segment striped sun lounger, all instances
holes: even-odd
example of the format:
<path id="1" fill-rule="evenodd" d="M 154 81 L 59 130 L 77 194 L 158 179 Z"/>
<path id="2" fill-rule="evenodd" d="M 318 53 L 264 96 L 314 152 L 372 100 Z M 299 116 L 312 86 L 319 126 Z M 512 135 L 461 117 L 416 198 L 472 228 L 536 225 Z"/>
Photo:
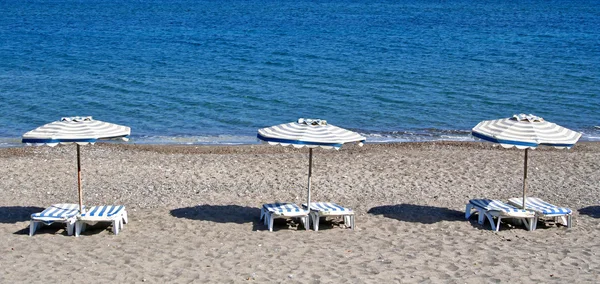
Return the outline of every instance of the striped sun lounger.
<path id="1" fill-rule="evenodd" d="M 529 231 L 536 229 L 535 226 L 536 217 L 534 212 L 517 208 L 498 200 L 486 199 L 473 199 L 466 205 L 465 218 L 469 219 L 475 209 L 478 213 L 478 224 L 484 224 L 484 217 L 487 217 L 493 230 L 498 232 L 502 218 L 510 218 L 521 219 Z M 494 222 L 494 217 L 497 217 L 497 223 Z"/>
<path id="2" fill-rule="evenodd" d="M 41 212 L 32 214 L 31 217 L 29 229 L 29 236 L 33 236 L 35 232 L 41 224 L 45 225 L 49 225 L 56 222 L 59 223 L 65 223 L 67 227 L 67 234 L 72 236 L 76 218 L 76 216 L 79 212 L 79 204 L 54 204 Z"/>
<path id="3" fill-rule="evenodd" d="M 75 236 L 78 237 L 85 229 L 86 224 L 94 224 L 98 222 L 112 222 L 113 232 L 116 236 L 119 232 L 128 221 L 127 213 L 124 206 L 120 205 L 118 206 L 110 205 L 105 206 L 97 206 L 91 207 L 82 214 L 78 216 L 76 221 L 75 228 Z"/>
<path id="4" fill-rule="evenodd" d="M 311 202 L 311 210 L 310 214 L 313 225 L 314 230 L 318 232 L 319 225 L 319 221 L 321 217 L 334 216 L 334 217 L 341 216 L 344 218 L 344 222 L 345 226 L 354 229 L 354 213 L 351 209 L 343 207 L 334 203 L 328 202 Z M 303 206 L 302 204 L 303 208 L 307 208 L 306 202 Z"/>
<path id="5" fill-rule="evenodd" d="M 526 197 L 526 204 L 525 208 L 535 212 L 538 218 L 552 218 L 556 219 L 560 218 L 563 224 L 569 228 L 571 228 L 572 224 L 572 210 L 568 208 L 559 207 L 546 202 L 539 198 L 531 197 Z M 512 198 L 508 200 L 509 204 L 510 204 L 520 208 L 522 207 L 522 198 Z"/>
<path id="6" fill-rule="evenodd" d="M 263 204 L 261 208 L 261 218 L 268 227 L 269 231 L 272 231 L 273 227 L 273 220 L 277 218 L 299 218 L 307 231 L 309 227 L 309 214 L 308 210 L 303 209 L 293 203 L 272 203 L 270 204 Z"/>

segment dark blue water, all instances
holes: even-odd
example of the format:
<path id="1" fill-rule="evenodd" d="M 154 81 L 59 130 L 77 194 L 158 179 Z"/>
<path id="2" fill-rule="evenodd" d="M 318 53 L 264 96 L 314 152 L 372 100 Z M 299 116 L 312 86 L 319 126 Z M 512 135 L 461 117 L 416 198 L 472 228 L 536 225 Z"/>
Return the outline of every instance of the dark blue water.
<path id="1" fill-rule="evenodd" d="M 600 79 L 600 1 L 274 1 L 72 1 L 0 0 L 0 141 L 5 144 L 15 142 L 24 132 L 64 116 L 92 116 L 97 119 L 131 126 L 134 140 L 140 143 L 254 143 L 257 128 L 289 122 L 301 117 L 326 119 L 332 124 L 362 132 L 372 141 L 451 140 L 468 139 L 468 131 L 481 120 L 507 117 L 517 113 L 530 113 L 584 133 L 585 140 L 600 140 Z"/>

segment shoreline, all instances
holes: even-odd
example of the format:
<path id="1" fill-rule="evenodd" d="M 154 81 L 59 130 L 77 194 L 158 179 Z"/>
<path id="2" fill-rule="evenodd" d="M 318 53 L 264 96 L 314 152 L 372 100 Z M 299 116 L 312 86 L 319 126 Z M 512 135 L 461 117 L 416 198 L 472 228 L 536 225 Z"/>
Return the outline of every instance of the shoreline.
<path id="1" fill-rule="evenodd" d="M 263 143 L 253 135 L 243 136 L 229 135 L 189 136 L 140 136 L 134 135 L 130 137 L 130 141 L 123 144 L 138 145 L 162 145 L 166 146 L 175 145 L 207 146 L 250 145 L 255 145 Z M 434 130 L 430 133 L 425 130 L 419 130 L 414 132 L 410 131 L 401 131 L 389 133 L 359 133 L 367 138 L 366 143 L 370 144 L 430 142 L 482 142 L 482 141 L 470 135 L 470 131 Z M 5 148 L 22 147 L 21 136 L 15 137 L 0 137 L 0 149 Z M 583 135 L 578 142 L 600 142 L 600 130 L 595 128 L 589 132 L 582 132 Z"/>
<path id="2" fill-rule="evenodd" d="M 257 148 L 265 146 L 276 148 L 294 148 L 290 146 L 270 145 L 259 140 L 255 143 L 235 144 L 191 144 L 169 143 L 137 143 L 114 141 L 100 141 L 96 143 L 91 147 L 99 145 L 103 147 L 128 148 L 136 148 L 150 150 L 150 149 L 173 148 L 196 148 L 200 149 L 209 148 L 240 148 L 247 147 L 252 148 L 257 147 Z M 357 146 L 358 148 L 379 147 L 387 147 L 400 148 L 407 147 L 412 148 L 430 145 L 460 146 L 481 148 L 504 149 L 498 145 L 489 142 L 477 140 L 470 141 L 440 140 L 432 140 L 430 141 L 408 141 L 384 142 L 366 141 L 362 147 Z M 587 148 L 591 145 L 600 144 L 600 141 L 579 141 L 570 149 L 557 149 L 547 146 L 540 146 L 532 151 L 546 150 L 571 151 L 580 148 Z M 28 148 L 45 147 L 52 148 L 69 146 L 69 144 L 63 144 L 51 147 L 45 145 L 39 146 L 31 146 L 23 144 L 17 144 L 13 146 L 0 147 L 0 151 L 7 149 L 15 149 Z M 347 143 L 338 151 L 342 151 L 347 148 L 355 146 L 351 143 Z M 513 147 L 505 150 L 510 150 L 514 149 L 519 150 Z"/>

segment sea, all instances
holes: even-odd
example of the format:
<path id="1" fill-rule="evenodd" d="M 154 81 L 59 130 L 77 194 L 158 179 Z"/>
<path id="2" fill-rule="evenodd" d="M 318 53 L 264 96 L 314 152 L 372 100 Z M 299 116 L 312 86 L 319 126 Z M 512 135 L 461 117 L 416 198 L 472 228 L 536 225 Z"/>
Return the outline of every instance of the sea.
<path id="1" fill-rule="evenodd" d="M 367 137 L 367 142 L 474 141 L 469 132 L 480 121 L 507 117 L 521 113 L 537 115 L 547 120 L 583 133 L 583 141 L 600 141 L 600 1 L 586 0 L 476 0 L 401 0 L 389 1 L 328 0 L 222 0 L 0 0 L 0 147 L 19 147 L 21 134 L 44 124 L 70 116 L 91 116 L 95 119 L 130 126 L 132 133 L 130 143 L 149 144 L 255 144 L 257 129 L 304 118 L 325 119 L 328 123 L 361 133 Z"/>

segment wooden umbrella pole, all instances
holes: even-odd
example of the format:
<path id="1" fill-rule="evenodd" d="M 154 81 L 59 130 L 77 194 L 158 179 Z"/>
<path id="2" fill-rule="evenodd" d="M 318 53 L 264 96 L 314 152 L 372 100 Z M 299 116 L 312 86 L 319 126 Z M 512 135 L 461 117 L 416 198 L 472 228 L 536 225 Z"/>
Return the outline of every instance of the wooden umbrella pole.
<path id="1" fill-rule="evenodd" d="M 528 148 L 525 149 L 524 162 L 524 168 L 523 187 L 523 199 L 522 208 L 525 209 L 526 199 L 527 181 L 527 171 L 528 165 L 527 167 L 528 157 Z"/>
<path id="2" fill-rule="evenodd" d="M 312 167 L 312 163 L 313 149 L 311 148 L 309 148 L 309 162 L 308 181 L 308 197 L 307 206 L 309 211 L 310 211 L 311 195 L 311 183 Z"/>
<path id="3" fill-rule="evenodd" d="M 79 204 L 79 209 L 80 213 L 83 213 L 82 208 L 83 204 L 82 199 L 82 192 L 81 175 L 81 171 L 80 152 L 80 146 L 81 145 L 77 144 L 77 160 L 78 180 L 78 184 Z"/>

